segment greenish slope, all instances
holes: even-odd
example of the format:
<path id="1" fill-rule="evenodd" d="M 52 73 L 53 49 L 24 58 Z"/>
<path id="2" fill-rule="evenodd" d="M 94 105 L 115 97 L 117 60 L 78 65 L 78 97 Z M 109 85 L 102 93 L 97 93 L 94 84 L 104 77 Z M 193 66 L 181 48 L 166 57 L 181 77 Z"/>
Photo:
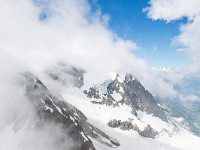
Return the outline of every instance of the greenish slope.
<path id="1" fill-rule="evenodd" d="M 192 132 L 199 136 L 200 136 L 200 102 L 188 102 L 183 104 L 177 103 L 169 104 L 165 104 L 169 109 L 169 113 L 174 117 L 180 117 L 184 118 L 184 119 L 188 124 L 189 127 Z"/>

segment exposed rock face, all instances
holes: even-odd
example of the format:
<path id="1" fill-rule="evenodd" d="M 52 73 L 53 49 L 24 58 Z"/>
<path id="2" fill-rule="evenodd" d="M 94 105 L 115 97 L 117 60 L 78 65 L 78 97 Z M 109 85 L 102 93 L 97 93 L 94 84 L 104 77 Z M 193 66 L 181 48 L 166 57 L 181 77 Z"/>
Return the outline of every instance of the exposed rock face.
<path id="1" fill-rule="evenodd" d="M 84 82 L 84 80 L 83 76 L 85 72 L 83 69 L 77 68 L 73 66 L 67 64 L 61 63 L 58 64 L 54 67 L 50 69 L 47 69 L 46 72 L 51 79 L 58 81 L 64 85 L 68 85 L 71 84 L 71 85 L 79 88 L 83 86 Z"/>
<path id="2" fill-rule="evenodd" d="M 132 124 L 132 121 L 131 120 L 127 121 L 123 121 L 114 119 L 112 120 L 111 120 L 106 124 L 110 127 L 115 128 L 120 128 L 122 130 L 132 130 L 130 129 L 137 131 L 139 134 L 140 135 L 144 137 L 151 138 L 155 138 L 156 135 L 158 135 L 158 132 L 156 131 L 149 125 L 142 131 L 141 132 L 136 124 Z"/>
<path id="3" fill-rule="evenodd" d="M 149 124 L 143 131 L 140 131 L 138 132 L 141 136 L 149 138 L 155 138 L 156 135 L 158 135 L 158 132 L 153 129 Z"/>
<path id="4" fill-rule="evenodd" d="M 90 98 L 94 98 L 99 99 L 101 98 L 100 93 L 97 89 L 90 87 L 88 93 L 87 90 L 82 91 L 86 94 L 88 94 L 86 95 Z"/>
<path id="5" fill-rule="evenodd" d="M 167 121 L 167 118 L 165 114 L 163 109 L 157 105 L 157 104 L 154 98 L 141 84 L 137 79 L 132 79 L 134 78 L 130 75 L 126 75 L 124 83 L 124 92 L 123 97 L 124 103 L 131 106 L 132 108 L 133 109 L 140 110 L 149 114 L 153 114 L 154 116 L 158 117 L 164 121 Z"/>
<path id="6" fill-rule="evenodd" d="M 167 121 L 167 118 L 162 108 L 158 106 L 156 101 L 152 95 L 152 94 L 147 91 L 141 84 L 140 82 L 131 75 L 127 74 L 123 80 L 124 81 L 119 81 L 118 76 L 118 74 L 116 78 L 116 79 L 112 81 L 107 85 L 107 89 L 106 93 L 102 93 L 99 89 L 95 87 L 91 87 L 88 91 L 84 91 L 84 93 L 90 98 L 102 99 L 101 103 L 104 104 L 111 106 L 118 106 L 118 104 L 125 104 L 131 107 L 132 109 L 132 115 L 133 113 L 136 117 L 137 115 L 136 110 L 140 110 L 147 113 L 148 114 L 152 114 L 157 117 L 158 117 L 164 121 Z M 116 94 L 122 97 L 117 100 L 114 97 Z"/>
<path id="7" fill-rule="evenodd" d="M 39 119 L 35 124 L 35 128 L 40 128 L 49 124 L 49 123 L 53 123 L 61 128 L 64 134 L 68 135 L 72 140 L 75 143 L 72 149 L 75 150 L 95 150 L 95 149 L 92 142 L 88 137 L 89 136 L 95 139 L 101 143 L 106 145 L 110 147 L 115 147 L 120 145 L 117 140 L 114 139 L 110 137 L 100 130 L 87 122 L 87 118 L 86 117 L 83 113 L 73 106 L 54 96 L 50 93 L 45 85 L 36 77 L 30 73 L 27 72 L 22 75 L 25 77 L 25 94 L 29 100 L 30 100 L 34 107 L 36 111 L 37 115 Z M 62 141 L 62 139 L 58 139 L 58 141 Z"/>
<path id="8" fill-rule="evenodd" d="M 115 120 L 110 120 L 107 124 L 108 126 L 114 128 L 118 128 L 118 127 L 123 130 L 128 130 L 133 129 L 133 125 L 131 121 L 124 121 L 113 119 Z"/>

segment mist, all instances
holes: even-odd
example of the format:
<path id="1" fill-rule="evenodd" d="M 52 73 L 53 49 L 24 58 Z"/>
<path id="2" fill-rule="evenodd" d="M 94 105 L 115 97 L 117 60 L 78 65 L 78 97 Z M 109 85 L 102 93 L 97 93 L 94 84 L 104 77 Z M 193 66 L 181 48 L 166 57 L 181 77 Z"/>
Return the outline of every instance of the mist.
<path id="1" fill-rule="evenodd" d="M 0 149 L 13 150 L 23 149 L 30 150 L 35 149 L 39 150 L 48 149 L 56 149 L 61 150 L 64 148 L 62 144 L 54 144 L 58 142 L 55 137 L 59 136 L 63 139 L 64 143 L 72 143 L 69 138 L 62 134 L 61 128 L 56 129 L 52 123 L 42 130 L 36 130 L 29 126 L 30 122 L 34 120 L 37 116 L 34 109 L 27 99 L 24 95 L 22 73 L 26 71 L 30 71 L 48 85 L 51 90 L 59 86 L 52 83 L 45 75 L 45 71 L 60 62 L 81 68 L 86 72 L 85 76 L 86 82 L 90 84 L 99 83 L 109 78 L 109 73 L 131 73 L 142 82 L 143 85 L 151 92 L 162 98 L 171 97 L 169 98 L 177 97 L 178 93 L 174 88 L 172 84 L 182 80 L 182 76 L 174 72 L 169 75 L 161 75 L 162 72 L 153 70 L 144 59 L 138 58 L 133 54 L 140 49 L 135 42 L 130 40 L 125 40 L 121 38 L 113 31 L 108 28 L 109 20 L 109 15 L 101 13 L 101 9 L 93 12 L 87 0 L 20 0 L 16 1 L 12 0 L 0 0 L 0 16 L 1 20 L 0 25 L 0 66 L 1 70 L 0 77 L 0 129 L 4 134 L 0 134 Z M 6 140 L 2 138 L 5 134 L 9 134 L 12 138 Z M 12 129 L 14 130 L 16 136 L 13 136 Z M 166 82 L 166 77 L 171 82 Z M 70 149 L 73 144 L 68 144 Z M 21 127 L 24 131 L 18 131 Z M 22 142 L 17 142 L 20 138 Z"/>
<path id="2" fill-rule="evenodd" d="M 169 91 L 171 97 L 176 95 L 172 85 L 164 81 L 159 75 L 160 74 L 154 72 L 144 59 L 136 58 L 133 52 L 138 50 L 137 44 L 133 41 L 129 40 L 125 40 L 119 37 L 112 31 L 108 29 L 109 19 L 108 15 L 101 13 L 101 10 L 97 10 L 96 12 L 92 12 L 90 6 L 86 0 L 82 1 L 78 0 L 73 1 L 71 0 L 65 1 L 61 0 L 57 1 L 52 0 L 50 1 L 28 1 L 22 0 L 15 2 L 9 0 L 7 1 L 3 1 L 0 7 L 2 12 L 0 17 L 4 20 L 0 25 L 1 35 L 1 51 L 7 53 L 25 68 L 30 71 L 38 75 L 45 69 L 61 61 L 84 69 L 88 73 L 93 74 L 91 80 L 101 78 L 102 74 L 113 72 L 122 73 L 131 73 L 141 81 L 148 90 L 161 97 L 166 97 L 165 91 L 166 87 Z M 158 87 L 154 87 L 154 82 L 159 82 Z M 41 14 L 45 15 L 47 17 L 40 18 Z"/>

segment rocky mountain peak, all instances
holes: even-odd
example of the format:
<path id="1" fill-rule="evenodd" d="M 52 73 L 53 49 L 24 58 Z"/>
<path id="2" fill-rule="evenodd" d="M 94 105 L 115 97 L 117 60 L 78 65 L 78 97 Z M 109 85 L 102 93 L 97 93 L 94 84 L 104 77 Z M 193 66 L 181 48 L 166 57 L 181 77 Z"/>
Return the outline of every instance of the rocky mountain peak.
<path id="1" fill-rule="evenodd" d="M 132 113 L 137 116 L 137 110 L 140 110 L 149 114 L 154 114 L 152 115 L 158 117 L 164 121 L 167 121 L 167 118 L 162 108 L 158 106 L 156 101 L 152 94 L 145 89 L 139 81 L 130 74 L 126 74 L 124 78 L 125 79 L 121 79 L 119 74 L 117 74 L 115 79 L 109 82 L 111 83 L 107 84 L 107 89 L 106 93 L 102 93 L 98 88 L 95 88 L 98 86 L 90 87 L 88 91 L 86 89 L 84 92 L 88 97 L 92 98 L 101 99 L 100 105 L 101 104 L 105 104 L 111 106 L 119 106 L 119 104 L 124 104 L 130 106 L 132 109 Z M 93 103 L 95 103 L 94 100 Z M 106 84 L 101 84 L 104 85 Z"/>
<path id="2" fill-rule="evenodd" d="M 88 150 L 92 149 L 93 150 L 95 149 L 92 142 L 89 137 L 93 138 L 99 142 L 109 147 L 115 147 L 120 145 L 117 141 L 106 134 L 91 124 L 87 122 L 87 117 L 79 110 L 65 101 L 56 97 L 50 93 L 47 87 L 36 77 L 32 74 L 28 72 L 27 72 L 23 74 L 24 78 L 25 88 L 25 94 L 28 99 L 32 104 L 36 111 L 37 115 L 39 119 L 34 125 L 34 128 L 41 128 L 45 126 L 48 126 L 49 122 L 55 124 L 55 126 L 59 126 L 62 131 L 65 135 L 69 136 L 71 140 L 75 143 L 72 149 L 77 150 Z M 58 141 L 62 141 L 62 139 L 58 139 Z"/>

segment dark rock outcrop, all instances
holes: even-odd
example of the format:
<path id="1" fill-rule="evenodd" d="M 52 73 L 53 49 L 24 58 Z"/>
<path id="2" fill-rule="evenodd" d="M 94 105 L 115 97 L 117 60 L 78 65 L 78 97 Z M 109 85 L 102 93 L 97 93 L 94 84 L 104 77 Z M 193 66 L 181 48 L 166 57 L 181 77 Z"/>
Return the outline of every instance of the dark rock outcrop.
<path id="1" fill-rule="evenodd" d="M 138 132 L 141 136 L 149 138 L 155 138 L 156 135 L 158 135 L 158 132 L 153 129 L 149 124 L 143 131 L 140 131 Z"/>
<path id="2" fill-rule="evenodd" d="M 108 126 L 114 128 L 118 128 L 118 127 L 123 130 L 128 130 L 133 129 L 133 125 L 131 121 L 124 121 L 113 119 L 115 120 L 110 120 L 107 124 Z"/>
<path id="3" fill-rule="evenodd" d="M 156 117 L 158 117 L 164 121 L 167 121 L 167 118 L 164 111 L 161 107 L 158 106 L 156 101 L 152 95 L 152 94 L 147 91 L 141 84 L 137 79 L 132 79 L 134 78 L 130 75 L 126 75 L 125 80 L 123 83 L 124 91 L 123 97 L 124 103 L 131 106 L 133 110 L 140 110 L 149 114 L 153 114 Z"/>
<path id="4" fill-rule="evenodd" d="M 95 139 L 101 143 L 110 147 L 115 147 L 120 145 L 117 140 L 114 139 L 110 137 L 106 134 L 87 122 L 87 119 L 85 115 L 79 110 L 73 106 L 68 103 L 67 103 L 61 99 L 59 99 L 51 94 L 45 85 L 36 77 L 30 73 L 28 72 L 27 72 L 23 74 L 25 81 L 24 79 L 25 85 L 25 94 L 26 96 L 31 102 L 36 111 L 37 115 L 39 119 L 35 124 L 35 128 L 43 128 L 41 127 L 46 126 L 50 123 L 54 123 L 55 125 L 60 127 L 63 133 L 67 135 L 74 143 L 73 150 L 91 150 L 89 149 L 95 150 L 95 147 L 94 147 L 92 142 L 88 136 L 89 136 Z M 58 139 L 58 141 L 62 141 L 62 139 Z"/>
<path id="5" fill-rule="evenodd" d="M 92 98 L 100 99 L 101 98 L 100 93 L 98 90 L 92 87 L 90 87 L 88 93 L 87 90 L 82 91 L 85 92 L 83 93 L 87 95 L 87 97 Z"/>
<path id="6" fill-rule="evenodd" d="M 53 80 L 54 80 L 58 81 L 64 85 L 68 85 L 71 84 L 71 85 L 79 88 L 83 86 L 84 82 L 84 80 L 83 76 L 85 72 L 83 69 L 79 68 L 77 68 L 73 66 L 66 64 L 62 63 L 58 63 L 55 67 L 46 70 L 47 75 Z"/>
<path id="7" fill-rule="evenodd" d="M 149 125 L 142 131 L 141 132 L 136 124 L 132 124 L 132 121 L 131 120 L 127 121 L 123 121 L 114 119 L 112 120 L 110 120 L 107 124 L 109 127 L 114 128 L 120 128 L 122 130 L 132 130 L 130 129 L 137 131 L 139 134 L 140 135 L 144 137 L 151 138 L 155 138 L 156 135 L 158 135 L 158 132 L 156 131 Z"/>
<path id="8" fill-rule="evenodd" d="M 140 110 L 147 113 L 148 114 L 154 114 L 152 115 L 158 117 L 163 120 L 167 122 L 167 118 L 163 109 L 157 105 L 157 103 L 154 97 L 142 86 L 140 82 L 131 75 L 127 74 L 124 79 L 123 82 L 119 82 L 118 77 L 118 76 L 112 81 L 107 85 L 107 92 L 103 94 L 97 88 L 93 87 L 90 88 L 88 92 L 84 91 L 85 94 L 90 98 L 102 99 L 101 104 L 105 104 L 111 106 L 120 106 L 117 104 L 125 104 L 131 107 L 132 108 L 132 112 L 136 117 L 137 115 L 137 110 Z M 115 100 L 112 95 L 116 93 L 122 96 L 121 100 Z"/>

